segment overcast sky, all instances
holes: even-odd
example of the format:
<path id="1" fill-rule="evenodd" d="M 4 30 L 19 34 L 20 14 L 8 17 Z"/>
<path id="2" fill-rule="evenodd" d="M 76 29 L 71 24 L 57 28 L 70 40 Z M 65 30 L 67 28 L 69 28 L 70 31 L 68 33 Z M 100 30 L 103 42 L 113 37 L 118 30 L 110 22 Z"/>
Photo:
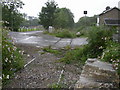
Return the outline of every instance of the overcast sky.
<path id="1" fill-rule="evenodd" d="M 62 8 L 64 7 L 69 8 L 74 15 L 74 19 L 76 23 L 79 19 L 79 18 L 84 16 L 83 11 L 87 10 L 88 12 L 87 16 L 92 16 L 102 13 L 102 11 L 104 11 L 106 7 L 106 6 L 110 6 L 111 8 L 116 6 L 117 7 L 118 7 L 118 3 L 120 0 L 54 0 L 58 5 L 58 7 Z M 26 5 L 24 5 L 22 10 L 19 10 L 23 13 L 25 13 L 29 16 L 33 16 L 38 17 L 38 15 L 41 10 L 42 6 L 45 6 L 45 3 L 49 0 L 20 0 Z"/>

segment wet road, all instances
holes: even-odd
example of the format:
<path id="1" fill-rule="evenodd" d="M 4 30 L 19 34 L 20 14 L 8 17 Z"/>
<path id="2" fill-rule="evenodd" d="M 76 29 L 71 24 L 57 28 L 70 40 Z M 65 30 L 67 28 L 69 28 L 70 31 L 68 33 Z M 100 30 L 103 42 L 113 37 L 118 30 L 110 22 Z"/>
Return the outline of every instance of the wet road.
<path id="1" fill-rule="evenodd" d="M 71 47 L 77 46 L 84 45 L 88 43 L 87 40 L 87 38 L 76 38 L 72 39 L 68 38 L 59 38 L 52 36 L 43 34 L 43 31 L 31 31 L 29 32 L 10 32 L 9 34 L 12 38 L 15 43 L 20 44 L 27 44 L 34 45 L 38 47 L 51 46 L 54 48 L 62 48 L 68 45 L 73 46 Z"/>

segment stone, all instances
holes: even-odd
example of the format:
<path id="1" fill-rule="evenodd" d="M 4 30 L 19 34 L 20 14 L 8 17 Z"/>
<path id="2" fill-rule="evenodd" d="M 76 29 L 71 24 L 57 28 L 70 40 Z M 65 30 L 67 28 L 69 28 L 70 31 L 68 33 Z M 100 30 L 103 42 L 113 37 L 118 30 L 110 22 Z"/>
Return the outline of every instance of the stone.
<path id="1" fill-rule="evenodd" d="M 86 62 L 85 67 L 84 65 L 83 70 L 80 76 L 80 78 L 77 83 L 76 82 L 75 88 L 118 88 L 119 86 L 119 77 L 116 71 L 113 69 L 112 64 L 111 64 L 104 62 L 101 61 L 97 59 L 88 59 Z"/>
<path id="2" fill-rule="evenodd" d="M 80 36 L 81 35 L 79 31 L 78 33 L 77 31 L 76 36 Z"/>
<path id="3" fill-rule="evenodd" d="M 52 33 L 54 31 L 54 27 L 50 26 L 49 27 L 49 33 Z"/>

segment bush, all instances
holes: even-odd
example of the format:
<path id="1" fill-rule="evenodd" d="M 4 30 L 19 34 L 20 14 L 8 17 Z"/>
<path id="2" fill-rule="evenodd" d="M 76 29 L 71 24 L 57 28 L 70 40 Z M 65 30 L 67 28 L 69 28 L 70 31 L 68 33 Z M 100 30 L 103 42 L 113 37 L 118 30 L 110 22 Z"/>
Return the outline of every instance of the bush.
<path id="1" fill-rule="evenodd" d="M 92 54 L 90 56 L 94 58 L 96 58 L 96 57 L 101 55 L 103 51 L 104 48 L 105 50 L 106 46 L 106 42 L 110 40 L 111 40 L 111 39 L 113 32 L 113 31 L 107 29 L 102 27 L 92 27 L 92 29 L 89 33 L 88 38 L 89 42 L 88 46 L 89 44 L 89 51 L 90 49 L 89 53 Z"/>
<path id="2" fill-rule="evenodd" d="M 87 54 L 88 50 L 87 52 L 87 46 L 82 46 L 84 47 L 79 47 L 74 50 L 68 50 L 64 56 L 64 57 L 59 60 L 62 62 L 66 62 L 64 63 L 69 64 L 73 62 L 78 62 L 82 64 L 84 64 L 87 58 Z"/>
<path id="3" fill-rule="evenodd" d="M 70 31 L 66 30 L 63 30 L 63 31 L 56 34 L 57 37 L 66 38 L 72 38 L 73 36 L 73 35 Z"/>
<path id="4" fill-rule="evenodd" d="M 14 73 L 23 67 L 24 64 L 23 59 L 21 53 L 23 53 L 23 52 L 16 48 L 14 44 L 11 42 L 10 43 L 10 39 L 8 39 L 6 31 L 4 29 L 2 36 L 2 68 L 3 66 L 2 73 L 2 77 L 3 85 L 7 84 L 9 79 L 13 77 Z"/>
<path id="5" fill-rule="evenodd" d="M 91 26 L 88 27 L 82 26 L 78 28 L 77 31 L 78 32 L 80 32 L 81 36 L 88 37 L 89 32 L 93 29 L 92 28 Z"/>
<path id="6" fill-rule="evenodd" d="M 118 71 L 119 76 L 120 74 L 120 44 L 116 42 L 111 41 L 110 40 L 107 44 L 106 50 L 105 48 L 102 56 L 101 59 L 104 61 L 112 63 L 117 71 Z"/>
<path id="7" fill-rule="evenodd" d="M 72 38 L 76 37 L 75 33 L 69 30 L 65 29 L 58 29 L 60 30 L 56 30 L 52 33 L 49 34 L 51 35 L 62 38 Z"/>

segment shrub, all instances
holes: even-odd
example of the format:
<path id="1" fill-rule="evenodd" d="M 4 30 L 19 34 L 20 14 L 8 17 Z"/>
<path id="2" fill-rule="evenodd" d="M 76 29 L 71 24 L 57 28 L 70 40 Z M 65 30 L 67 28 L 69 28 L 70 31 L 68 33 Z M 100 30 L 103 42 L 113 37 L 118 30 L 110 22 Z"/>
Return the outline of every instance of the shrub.
<path id="1" fill-rule="evenodd" d="M 82 26 L 78 28 L 77 31 L 78 32 L 80 32 L 81 36 L 88 37 L 89 32 L 91 31 L 93 27 L 90 26 L 86 27 Z"/>
<path id="2" fill-rule="evenodd" d="M 92 27 L 92 29 L 89 33 L 88 38 L 89 42 L 88 46 L 89 44 L 89 51 L 90 49 L 89 53 L 92 54 L 90 56 L 95 58 L 96 57 L 101 55 L 103 51 L 104 48 L 105 50 L 106 46 L 106 42 L 110 40 L 111 40 L 111 39 L 113 32 L 113 31 L 105 29 L 107 28 L 96 27 Z"/>
<path id="3" fill-rule="evenodd" d="M 103 54 L 101 58 L 103 61 L 109 62 L 113 64 L 115 68 L 118 72 L 119 76 L 120 74 L 120 44 L 116 42 L 110 41 L 108 43 L 107 41 L 107 46 L 105 50 L 104 48 Z"/>
<path id="4" fill-rule="evenodd" d="M 21 53 L 24 53 L 18 49 L 17 50 L 17 46 L 16 48 L 15 46 L 11 41 L 10 43 L 10 39 L 8 39 L 6 31 L 4 29 L 2 36 L 2 68 L 3 66 L 2 71 L 2 77 L 3 85 L 7 84 L 8 80 L 13 77 L 14 73 L 23 67 L 24 64 L 23 59 Z"/>
<path id="5" fill-rule="evenodd" d="M 57 37 L 66 38 L 72 38 L 73 36 L 71 32 L 67 30 L 63 30 L 63 31 L 56 34 Z"/>
<path id="6" fill-rule="evenodd" d="M 69 30 L 65 29 L 57 29 L 59 30 L 55 30 L 53 33 L 49 33 L 51 35 L 62 38 L 72 38 L 76 37 L 75 33 Z M 45 32 L 47 33 L 49 32 Z"/>
<path id="7" fill-rule="evenodd" d="M 87 58 L 87 54 L 88 50 L 87 52 L 87 46 L 82 46 L 84 47 L 79 47 L 74 50 L 71 50 L 67 51 L 63 58 L 60 59 L 61 62 L 66 62 L 64 63 L 69 64 L 73 62 L 78 62 L 82 64 L 84 64 Z"/>

